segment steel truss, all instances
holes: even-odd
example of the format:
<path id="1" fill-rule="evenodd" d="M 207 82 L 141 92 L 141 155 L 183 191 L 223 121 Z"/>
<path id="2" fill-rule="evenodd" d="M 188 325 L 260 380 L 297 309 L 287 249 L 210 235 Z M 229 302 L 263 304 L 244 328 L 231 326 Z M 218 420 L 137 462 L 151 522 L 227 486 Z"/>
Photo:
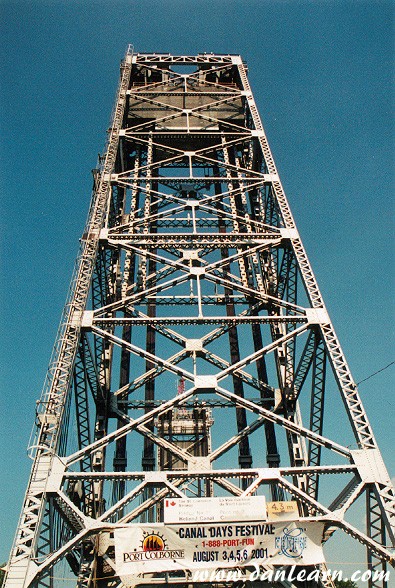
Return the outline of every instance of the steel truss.
<path id="1" fill-rule="evenodd" d="M 197 486 L 207 494 L 226 493 L 238 496 L 264 492 L 268 500 L 297 500 L 301 520 L 311 518 L 325 523 L 325 542 L 342 531 L 366 548 L 369 569 L 386 571 L 387 562 L 393 564 L 394 520 L 394 492 L 356 386 L 331 323 L 289 207 L 248 82 L 246 66 L 238 55 L 173 56 L 168 54 L 135 54 L 129 49 L 121 67 L 120 83 L 105 153 L 95 174 L 92 200 L 72 283 L 39 407 L 35 440 L 30 448 L 33 464 L 9 565 L 5 587 L 54 586 L 60 573 L 75 577 L 78 587 L 123 586 L 115 572 L 112 532 L 119 524 L 158 520 L 164 497 L 195 495 Z M 182 442 L 168 431 L 172 420 L 180 409 L 198 413 L 200 419 L 213 418 L 203 436 L 205 451 L 193 451 L 194 437 Z M 355 503 L 365 515 L 367 526 L 364 530 L 347 518 Z M 336 429 L 341 407 L 334 408 L 337 397 L 343 401 L 344 427 Z M 159 585 L 167 578 L 150 577 L 143 582 Z M 369 586 L 387 586 L 385 579 Z M 188 576 L 167 583 L 187 582 Z M 176 392 L 180 379 L 186 386 Z"/>

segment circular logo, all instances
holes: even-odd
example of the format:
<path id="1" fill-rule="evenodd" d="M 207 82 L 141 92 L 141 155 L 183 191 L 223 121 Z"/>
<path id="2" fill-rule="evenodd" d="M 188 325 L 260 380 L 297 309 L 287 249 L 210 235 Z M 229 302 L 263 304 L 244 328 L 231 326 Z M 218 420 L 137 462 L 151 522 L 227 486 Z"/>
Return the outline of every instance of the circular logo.
<path id="1" fill-rule="evenodd" d="M 142 548 L 144 552 L 151 551 L 163 551 L 166 547 L 164 539 L 159 535 L 155 533 L 152 533 L 145 536 L 142 542 Z"/>
<path id="2" fill-rule="evenodd" d="M 292 529 L 285 528 L 283 534 L 283 535 L 280 539 L 281 554 L 293 558 L 300 557 L 306 547 L 307 543 L 307 539 L 304 533 L 304 529 L 300 528 Z"/>

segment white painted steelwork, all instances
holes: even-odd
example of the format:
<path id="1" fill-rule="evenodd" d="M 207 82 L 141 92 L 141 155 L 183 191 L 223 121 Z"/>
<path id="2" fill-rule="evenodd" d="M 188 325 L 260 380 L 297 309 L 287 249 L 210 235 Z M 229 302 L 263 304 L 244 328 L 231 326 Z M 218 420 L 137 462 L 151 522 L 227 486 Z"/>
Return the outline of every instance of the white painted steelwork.
<path id="1" fill-rule="evenodd" d="M 329 317 L 286 199 L 240 56 L 205 54 L 194 56 L 134 53 L 130 47 L 121 66 L 121 76 L 105 153 L 95 174 L 92 200 L 80 252 L 40 403 L 35 435 L 30 447 L 33 464 L 4 587 L 56 586 L 59 575 L 74 576 L 78 587 L 122 586 L 115 573 L 112 531 L 121 525 L 162 520 L 164 500 L 172 497 L 265 495 L 268 501 L 297 501 L 301 520 L 314 520 L 325 523 L 324 542 L 342 531 L 366 547 L 368 568 L 386 570 L 387 563 L 393 564 L 394 518 L 394 492 L 356 386 Z M 345 418 L 340 442 L 333 423 L 341 416 L 323 408 L 339 396 Z M 188 570 L 181 579 L 164 575 L 141 578 L 142 583 L 157 585 L 191 582 Z M 367 529 L 349 522 L 348 511 L 357 502 L 366 514 Z"/>

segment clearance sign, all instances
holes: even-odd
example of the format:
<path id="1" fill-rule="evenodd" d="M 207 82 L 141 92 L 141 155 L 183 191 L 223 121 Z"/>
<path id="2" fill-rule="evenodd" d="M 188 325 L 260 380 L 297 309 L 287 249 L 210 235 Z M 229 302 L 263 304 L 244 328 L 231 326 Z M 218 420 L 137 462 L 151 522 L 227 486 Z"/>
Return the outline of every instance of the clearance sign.
<path id="1" fill-rule="evenodd" d="M 114 533 L 116 569 L 118 575 L 123 576 L 165 571 L 228 568 L 259 564 L 284 565 L 315 565 L 325 562 L 321 544 L 324 524 L 315 522 L 287 521 L 279 522 L 260 521 L 239 523 L 191 524 L 165 524 L 161 523 L 136 525 L 116 529 Z"/>

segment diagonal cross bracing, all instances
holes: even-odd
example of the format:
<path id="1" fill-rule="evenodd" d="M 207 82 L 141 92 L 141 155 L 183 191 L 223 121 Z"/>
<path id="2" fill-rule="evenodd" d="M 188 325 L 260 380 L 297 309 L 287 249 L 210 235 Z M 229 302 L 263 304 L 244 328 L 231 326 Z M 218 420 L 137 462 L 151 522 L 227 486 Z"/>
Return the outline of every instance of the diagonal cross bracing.
<path id="1" fill-rule="evenodd" d="M 328 545 L 336 527 L 366 547 L 369 569 L 384 569 L 391 557 L 388 545 L 394 538 L 394 492 L 356 386 L 329 317 L 285 195 L 249 85 L 245 64 L 238 55 L 175 56 L 168 54 L 134 54 L 129 50 L 122 65 L 120 83 L 106 150 L 95 176 L 90 213 L 70 294 L 63 317 L 37 417 L 37 434 L 31 448 L 33 464 L 4 587 L 35 588 L 48 585 L 48 574 L 61 573 L 60 563 L 67 560 L 79 586 L 93 588 L 98 577 L 102 586 L 118 585 L 111 532 L 118 527 L 162 520 L 165 497 L 244 496 L 262 491 L 270 502 L 294 497 L 304 521 L 324 521 Z M 365 509 L 367 529 L 359 528 L 345 520 L 355 503 Z M 53 554 L 48 534 L 51 523 L 58 528 Z M 330 493 L 323 492 L 324 476 L 332 480 Z M 334 432 L 334 419 L 343 436 L 339 440 Z M 191 68 L 187 74 L 174 70 L 180 65 Z"/>

